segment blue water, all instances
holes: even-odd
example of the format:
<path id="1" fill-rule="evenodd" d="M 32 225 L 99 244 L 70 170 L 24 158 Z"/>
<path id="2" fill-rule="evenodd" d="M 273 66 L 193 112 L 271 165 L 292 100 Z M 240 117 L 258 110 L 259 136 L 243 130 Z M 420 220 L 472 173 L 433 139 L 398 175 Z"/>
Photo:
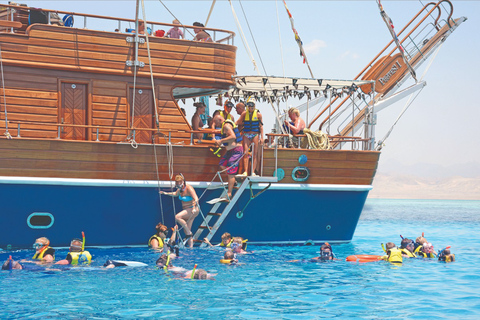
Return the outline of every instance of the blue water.
<path id="1" fill-rule="evenodd" d="M 91 267 L 76 267 L 66 271 L 37 272 L 27 271 L 0 271 L 0 318 L 34 318 L 111 319 L 121 318 L 220 319 L 256 319 L 261 318 L 284 319 L 353 318 L 376 319 L 406 318 L 413 319 L 444 318 L 480 319 L 480 272 L 479 253 L 480 201 L 368 200 L 352 243 L 333 246 L 333 250 L 342 261 L 322 263 L 294 263 L 286 261 L 294 259 L 308 259 L 318 254 L 318 246 L 286 247 L 248 246 L 254 253 L 240 258 L 244 265 L 233 267 L 219 264 L 222 251 L 197 249 L 181 251 L 181 258 L 174 261 L 175 265 L 190 269 L 196 264 L 212 273 L 217 273 L 214 280 L 184 280 L 155 268 L 154 263 L 158 254 L 146 248 L 102 249 L 90 249 L 95 259 Z M 400 234 L 411 239 L 423 233 L 437 250 L 449 245 L 457 258 L 457 262 L 446 264 L 435 260 L 409 259 L 401 266 L 394 266 L 385 262 L 365 263 L 352 263 L 344 261 L 346 256 L 354 254 L 383 254 L 379 243 L 391 241 L 400 244 Z M 99 267 L 108 259 L 133 260 L 148 263 L 149 267 L 104 269 Z M 14 252 L 0 252 L 0 260 L 5 261 L 10 254 L 16 259 L 31 257 L 32 251 L 23 250 Z M 57 260 L 66 255 L 67 250 L 57 250 Z"/>

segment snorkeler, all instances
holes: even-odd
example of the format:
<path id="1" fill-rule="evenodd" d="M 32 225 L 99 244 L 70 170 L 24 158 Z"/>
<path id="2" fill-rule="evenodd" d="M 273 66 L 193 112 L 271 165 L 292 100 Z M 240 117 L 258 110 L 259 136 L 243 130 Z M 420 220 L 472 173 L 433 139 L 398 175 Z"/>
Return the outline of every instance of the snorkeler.
<path id="1" fill-rule="evenodd" d="M 230 233 L 226 232 L 221 236 L 221 241 L 219 244 L 213 245 L 212 245 L 208 239 L 209 238 L 204 238 L 204 240 L 203 241 L 211 247 L 216 247 L 218 246 L 230 248 L 232 243 L 233 243 L 233 239 Z"/>
<path id="2" fill-rule="evenodd" d="M 238 259 L 236 258 L 236 254 L 230 249 L 228 249 L 225 251 L 224 258 L 220 260 L 220 263 L 225 264 L 233 265 L 238 263 Z"/>
<path id="3" fill-rule="evenodd" d="M 455 256 L 450 250 L 450 246 L 447 246 L 445 249 L 441 250 L 439 250 L 438 255 L 438 259 L 439 261 L 450 262 L 454 262 L 455 260 Z"/>
<path id="4" fill-rule="evenodd" d="M 37 239 L 33 245 L 33 247 L 36 251 L 33 257 L 32 256 L 32 260 L 37 260 L 41 262 L 50 263 L 54 261 L 55 259 L 55 249 L 51 248 L 49 239 L 45 237 L 42 237 Z"/>
<path id="5" fill-rule="evenodd" d="M 331 246 L 328 242 L 327 242 L 320 246 L 320 256 L 312 258 L 311 261 L 314 262 L 326 261 L 333 260 L 339 260 L 337 259 L 336 259 Z"/>
<path id="6" fill-rule="evenodd" d="M 203 269 L 196 269 L 197 265 L 195 265 L 194 269 L 191 270 L 186 272 L 185 273 L 183 278 L 187 279 L 198 280 L 214 280 L 213 276 L 217 274 L 211 274 L 207 273 L 207 271 Z"/>
<path id="7" fill-rule="evenodd" d="M 64 260 L 60 260 L 55 264 L 65 265 L 69 264 L 73 265 L 84 264 L 90 264 L 92 260 L 92 257 L 89 251 L 84 250 L 85 241 L 85 237 L 83 231 L 82 234 L 83 241 L 79 239 L 73 239 L 70 244 L 69 252 Z"/>
<path id="8" fill-rule="evenodd" d="M 386 253 L 386 255 L 382 256 L 381 259 L 389 262 L 393 264 L 401 264 L 403 263 L 402 252 L 401 250 L 397 248 L 395 244 L 391 242 L 387 242 L 385 247 L 387 249 L 383 248 L 383 244 L 382 242 L 382 247 Z"/>
<path id="9" fill-rule="evenodd" d="M 413 240 L 406 238 L 402 238 L 400 249 L 402 253 L 402 256 L 408 258 L 415 258 L 416 256 L 414 252 L 415 250 L 415 246 L 413 242 Z"/>

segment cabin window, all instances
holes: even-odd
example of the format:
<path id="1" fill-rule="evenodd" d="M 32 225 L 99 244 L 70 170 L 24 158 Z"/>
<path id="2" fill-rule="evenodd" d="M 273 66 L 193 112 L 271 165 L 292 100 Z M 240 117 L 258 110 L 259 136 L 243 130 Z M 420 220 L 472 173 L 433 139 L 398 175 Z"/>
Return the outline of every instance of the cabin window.
<path id="1" fill-rule="evenodd" d="M 292 172 L 292 179 L 295 181 L 299 181 L 299 182 L 308 180 L 308 179 L 310 175 L 309 169 L 305 167 L 296 167 Z"/>
<path id="2" fill-rule="evenodd" d="M 30 228 L 35 229 L 47 229 L 51 227 L 54 223 L 54 218 L 52 214 L 48 213 L 42 213 L 36 212 L 31 214 L 30 214 L 27 219 L 27 224 Z"/>

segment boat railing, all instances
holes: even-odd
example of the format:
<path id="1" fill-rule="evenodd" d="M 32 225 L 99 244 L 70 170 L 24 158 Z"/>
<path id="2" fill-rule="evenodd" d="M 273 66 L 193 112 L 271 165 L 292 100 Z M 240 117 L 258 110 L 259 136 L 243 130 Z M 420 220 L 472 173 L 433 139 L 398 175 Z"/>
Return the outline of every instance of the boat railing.
<path id="1" fill-rule="evenodd" d="M 307 135 L 303 134 L 291 135 L 294 137 L 298 138 L 295 144 L 290 144 L 288 142 L 289 134 L 279 134 L 270 133 L 266 134 L 268 143 L 268 147 L 273 147 L 276 145 L 283 148 L 306 149 L 302 147 L 302 141 L 308 137 Z M 352 143 L 352 150 L 357 150 L 362 149 L 360 142 L 369 141 L 371 139 L 355 136 L 348 136 L 332 135 L 328 135 L 329 143 Z M 278 142 L 278 138 L 283 138 L 281 142 Z"/>
<path id="2" fill-rule="evenodd" d="M 388 82 L 382 86 L 378 85 L 375 89 L 363 90 L 365 94 L 353 98 L 349 97 L 342 99 L 335 97 L 327 105 L 309 124 L 310 127 L 317 119 L 322 120 L 319 129 L 331 133 L 330 126 L 335 125 L 337 133 L 344 136 L 353 135 L 364 125 L 373 124 L 372 110 L 375 102 L 382 98 L 394 93 L 398 88 L 408 77 L 410 72 L 405 68 L 401 68 L 402 75 L 396 80 Z M 449 0 L 442 0 L 437 3 L 432 2 L 425 5 L 397 34 L 400 41 L 405 50 L 406 56 L 413 68 L 418 68 L 434 47 L 431 43 L 441 41 L 440 36 L 446 27 L 452 27 L 455 22 L 452 18 L 453 6 Z M 394 60 L 392 56 L 398 48 L 392 39 L 354 79 L 373 80 L 379 81 L 379 72 L 383 66 Z M 441 10 L 442 4 L 447 4 L 450 10 Z M 369 131 L 367 127 L 365 131 L 367 140 Z M 370 147 L 374 145 L 369 142 Z M 363 96 L 368 97 L 363 100 Z M 342 145 L 336 145 L 337 148 Z"/>
<path id="3" fill-rule="evenodd" d="M 135 33 L 135 19 L 130 19 L 72 12 L 29 7 L 20 5 L 10 5 L 2 4 L 0 7 L 0 21 L 18 21 L 22 23 L 22 27 L 10 25 L 0 23 L 0 32 L 19 33 L 28 33 L 28 14 L 32 11 L 40 11 L 46 13 L 47 20 L 46 24 L 58 24 L 58 19 L 52 19 L 53 14 L 71 15 L 76 23 L 83 20 L 83 26 L 74 28 L 96 30 L 101 31 L 127 33 Z M 184 32 L 184 35 L 190 34 L 192 38 L 195 36 L 194 29 L 201 29 L 211 34 L 212 42 L 234 45 L 234 41 L 235 33 L 231 31 L 220 29 L 205 27 L 200 27 L 189 25 L 180 25 Z M 163 23 L 151 21 L 145 21 L 145 31 L 149 32 L 151 36 L 154 36 L 154 30 L 168 31 L 159 28 L 169 28 L 179 26 L 171 23 Z M 140 36 L 145 36 L 140 30 Z M 185 41 L 182 39 L 176 39 L 174 40 Z"/>

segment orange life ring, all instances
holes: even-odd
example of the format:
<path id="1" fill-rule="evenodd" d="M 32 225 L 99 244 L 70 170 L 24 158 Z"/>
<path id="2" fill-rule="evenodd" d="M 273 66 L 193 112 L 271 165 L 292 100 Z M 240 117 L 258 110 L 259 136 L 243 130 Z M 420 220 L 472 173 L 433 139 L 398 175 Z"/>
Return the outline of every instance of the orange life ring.
<path id="1" fill-rule="evenodd" d="M 380 260 L 382 256 L 378 255 L 351 255 L 346 258 L 346 261 L 357 262 L 372 262 Z"/>

